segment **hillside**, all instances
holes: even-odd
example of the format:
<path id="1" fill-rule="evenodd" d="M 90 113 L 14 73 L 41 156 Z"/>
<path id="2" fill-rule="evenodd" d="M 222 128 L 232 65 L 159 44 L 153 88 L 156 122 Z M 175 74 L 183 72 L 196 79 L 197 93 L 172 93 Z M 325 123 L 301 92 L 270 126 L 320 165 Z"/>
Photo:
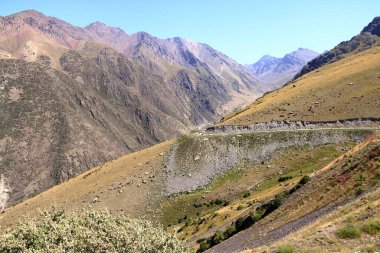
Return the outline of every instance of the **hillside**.
<path id="1" fill-rule="evenodd" d="M 0 106 L 0 175 L 8 194 L 1 206 L 12 205 L 79 174 L 95 166 L 130 152 L 142 149 L 171 138 L 198 126 L 212 122 L 226 112 L 247 101 L 251 101 L 261 93 L 258 82 L 237 63 L 206 45 L 179 39 L 153 40 L 174 49 L 173 53 L 166 56 L 146 54 L 143 59 L 155 64 L 157 71 L 152 71 L 152 65 L 146 65 L 138 56 L 127 55 L 119 46 L 131 44 L 136 52 L 141 49 L 133 43 L 143 46 L 145 52 L 158 50 L 154 44 L 146 44 L 146 40 L 135 40 L 142 34 L 128 35 L 120 29 L 96 23 L 84 28 L 77 27 L 56 18 L 47 16 L 36 11 L 31 10 L 0 18 Z M 190 53 L 190 46 L 205 48 L 214 55 L 215 61 L 223 60 L 230 67 L 224 72 L 212 65 L 212 57 L 206 54 L 209 64 L 202 57 L 208 52 L 195 49 L 197 57 Z M 145 38 L 154 38 L 146 33 Z"/>
<path id="2" fill-rule="evenodd" d="M 300 48 L 299 49 L 286 55 L 282 58 L 278 58 L 267 55 L 263 57 L 255 63 L 250 65 L 246 65 L 246 68 L 257 78 L 268 86 L 275 88 L 279 88 L 290 80 L 292 80 L 297 73 L 310 61 L 319 55 L 318 53 L 308 49 Z"/>
<path id="3" fill-rule="evenodd" d="M 249 106 L 236 113 L 230 114 L 224 117 L 218 125 L 247 125 L 259 122 L 276 121 L 286 120 L 325 121 L 353 118 L 378 118 L 380 114 L 380 106 L 378 97 L 380 93 L 380 81 L 379 76 L 380 60 L 380 47 L 375 47 L 348 57 L 336 62 L 326 65 L 299 78 L 288 85 L 275 91 L 268 93 Z"/>
<path id="4" fill-rule="evenodd" d="M 39 212 L 53 207 L 58 216 L 76 220 L 76 226 L 85 224 L 70 211 L 91 210 L 84 216 L 93 216 L 101 210 L 107 209 L 107 219 L 117 215 L 124 217 L 148 220 L 181 240 L 191 252 L 290 252 L 323 250 L 329 252 L 350 250 L 374 252 L 379 250 L 380 116 L 380 47 L 372 40 L 378 33 L 378 18 L 365 28 L 358 39 L 369 47 L 361 46 L 320 66 L 275 91 L 268 90 L 296 73 L 314 53 L 303 48 L 280 59 L 267 57 L 253 67 L 263 80 L 258 80 L 241 65 L 208 45 L 180 38 L 161 39 L 144 32 L 129 35 L 121 29 L 96 22 L 82 28 L 35 11 L 30 10 L 0 18 L 0 231 L 17 226 L 22 219 L 39 221 Z M 104 240 L 120 247 L 119 240 L 102 228 L 107 223 L 114 231 L 118 227 L 100 218 L 94 231 L 91 224 L 84 231 L 97 232 L 95 238 L 107 234 Z M 204 127 L 229 112 L 253 100 L 265 91 L 269 92 L 248 106 L 226 115 L 215 125 Z M 61 227 L 69 234 L 75 232 L 75 241 L 81 241 L 82 233 L 73 230 L 70 221 Z M 0 232 L 0 237 L 12 241 L 4 232 Z M 50 238 L 49 230 L 45 230 L 44 238 Z M 141 244 L 141 237 L 132 237 Z"/>
<path id="5" fill-rule="evenodd" d="M 340 150 L 351 142 L 362 141 L 374 132 L 370 128 L 357 129 L 315 130 L 305 131 L 255 132 L 239 135 L 232 134 L 226 135 L 211 134 L 207 136 L 188 135 L 176 140 L 165 142 L 144 150 L 126 155 L 106 163 L 52 188 L 38 195 L 15 206 L 7 208 L 0 218 L 0 225 L 7 225 L 14 224 L 24 214 L 34 215 L 39 208 L 48 208 L 54 201 L 58 207 L 70 209 L 79 209 L 90 204 L 94 208 L 106 208 L 113 212 L 130 215 L 132 217 L 140 217 L 145 216 L 162 218 L 165 224 L 182 215 L 186 215 L 186 210 L 169 215 L 169 221 L 166 217 L 163 203 L 178 194 L 182 195 L 193 191 L 201 201 L 204 193 L 211 200 L 219 195 L 205 193 L 209 184 L 222 177 L 228 172 L 240 167 L 244 171 L 258 173 L 254 168 L 259 169 L 260 175 L 255 182 L 265 181 L 273 175 L 278 175 L 279 171 L 284 174 L 293 170 L 292 165 L 285 167 L 279 164 L 273 169 L 267 171 L 266 166 L 259 165 L 270 163 L 271 159 L 279 154 L 296 148 L 303 149 L 322 147 L 331 143 L 331 154 L 325 154 L 318 158 L 324 163 L 338 155 L 342 151 L 333 151 L 334 147 Z M 234 189 L 241 194 L 255 186 L 252 182 L 239 190 Z M 310 157 L 304 157 L 300 151 L 300 163 L 306 162 Z M 192 206 L 193 202 L 189 202 L 185 205 Z M 231 195 L 231 201 L 237 196 Z M 310 169 L 317 169 L 314 164 Z M 231 190 L 239 186 L 235 184 Z M 222 191 L 223 198 L 227 197 Z M 206 208 L 205 215 L 209 212 Z"/>
<path id="6" fill-rule="evenodd" d="M 60 69 L 59 58 L 67 49 L 76 50 L 82 46 L 84 42 L 89 41 L 108 46 L 125 55 L 136 63 L 140 63 L 148 70 L 161 77 L 168 83 L 182 82 L 191 92 L 196 92 L 196 87 L 213 83 L 217 84 L 215 91 L 223 93 L 225 97 L 217 107 L 219 114 L 223 114 L 251 101 L 268 89 L 261 85 L 243 66 L 207 45 L 180 38 L 160 39 L 144 32 L 129 35 L 119 28 L 108 26 L 99 22 L 93 23 L 83 28 L 74 26 L 62 20 L 47 16 L 34 10 L 28 10 L 5 17 L 0 17 L 0 48 L 19 58 L 29 61 L 42 61 L 48 55 L 51 67 Z"/>
<path id="7" fill-rule="evenodd" d="M 276 209 L 246 230 L 228 239 L 210 250 L 210 252 L 239 252 L 245 249 L 252 249 L 244 252 L 258 252 L 254 250 L 261 246 L 270 252 L 277 252 L 282 245 L 289 247 L 296 247 L 296 250 L 311 250 L 317 248 L 324 251 L 333 251 L 344 252 L 349 249 L 362 250 L 367 247 L 375 249 L 379 246 L 376 241 L 379 237 L 374 234 L 367 236 L 363 233 L 362 237 L 352 238 L 340 236 L 338 230 L 346 224 L 362 225 L 379 218 L 379 213 L 375 210 L 380 196 L 378 188 L 380 182 L 379 173 L 380 146 L 379 137 L 375 135 L 329 165 L 317 172 L 312 174 L 310 180 L 294 192 L 288 191 Z M 298 229 L 310 224 L 308 233 L 299 238 L 300 233 L 295 233 Z M 314 227 L 312 223 L 319 224 L 319 228 L 324 227 L 325 232 Z M 277 247 L 269 246 L 278 240 L 283 240 L 275 244 Z M 329 238 L 324 237 L 326 232 L 330 234 Z M 315 234 L 313 240 L 308 236 Z M 303 243 L 294 244 L 301 239 Z"/>
<path id="8" fill-rule="evenodd" d="M 323 66 L 342 59 L 354 54 L 380 45 L 380 17 L 375 17 L 360 33 L 352 38 L 348 41 L 342 42 L 332 49 L 322 54 L 311 61 L 296 75 L 294 79 L 296 79 L 310 72 Z"/>

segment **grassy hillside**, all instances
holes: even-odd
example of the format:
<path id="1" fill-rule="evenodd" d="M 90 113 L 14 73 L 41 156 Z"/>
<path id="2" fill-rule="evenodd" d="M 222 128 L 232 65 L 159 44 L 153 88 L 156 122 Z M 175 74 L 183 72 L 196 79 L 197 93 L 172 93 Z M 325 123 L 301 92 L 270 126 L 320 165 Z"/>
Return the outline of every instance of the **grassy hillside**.
<path id="1" fill-rule="evenodd" d="M 353 250 L 363 252 L 378 252 L 380 249 L 380 188 L 360 198 L 353 202 L 343 206 L 330 214 L 316 221 L 296 232 L 271 245 L 266 246 L 253 250 L 249 250 L 244 253 L 265 251 L 268 252 L 279 252 L 277 250 L 285 247 L 294 249 L 294 252 L 350 252 Z"/>
<path id="2" fill-rule="evenodd" d="M 344 248 L 355 245 L 356 249 L 376 245 L 376 239 L 367 238 L 364 232 L 362 237 L 354 235 L 358 240 L 346 245 L 345 226 L 350 224 L 358 229 L 367 230 L 361 226 L 378 219 L 378 212 L 371 210 L 376 208 L 380 196 L 378 189 L 380 182 L 379 172 L 380 168 L 380 136 L 376 135 L 356 147 L 332 163 L 311 175 L 311 180 L 292 193 L 287 193 L 278 208 L 248 229 L 225 241 L 215 247 L 216 252 L 229 252 L 242 250 L 246 248 L 254 248 L 265 245 L 272 252 L 278 252 L 278 247 L 294 242 L 294 245 L 285 245 L 289 248 L 296 246 L 295 252 L 304 249 L 319 249 L 323 252 L 337 250 L 341 253 Z M 302 225 L 315 221 L 323 227 L 326 233 L 335 234 L 332 241 L 325 237 L 323 231 L 311 226 L 305 237 L 299 233 L 293 235 Z M 344 217 L 350 213 L 354 216 L 345 221 Z M 331 216 L 323 217 L 331 213 L 335 220 L 335 225 L 332 221 Z M 316 234 L 320 235 L 321 240 L 315 240 Z M 336 214 L 344 214 L 339 219 Z M 283 241 L 276 242 L 277 238 Z M 365 211 L 369 204 L 369 210 Z M 369 199 L 369 202 L 362 199 Z M 281 239 L 285 235 L 289 236 Z"/>
<path id="3" fill-rule="evenodd" d="M 292 83 L 280 89 L 267 94 L 239 112 L 227 115 L 218 125 L 247 125 L 259 122 L 264 122 L 278 120 L 290 120 L 323 121 L 364 117 L 379 117 L 380 113 L 380 47 L 376 47 L 356 54 L 318 69 L 303 76 Z"/>
<path id="4" fill-rule="evenodd" d="M 330 50 L 324 53 L 306 64 L 296 76 L 295 79 L 309 72 L 331 63 L 337 61 L 354 54 L 380 45 L 380 17 L 375 17 L 360 33 L 349 40 L 341 42 L 337 46 Z"/>
<path id="5" fill-rule="evenodd" d="M 264 133 L 224 136 L 191 136 L 184 139 L 169 141 L 138 152 L 127 155 L 95 168 L 73 179 L 63 183 L 41 194 L 13 207 L 8 208 L 0 218 L 0 225 L 11 225 L 20 217 L 25 214 L 33 215 L 38 208 L 46 208 L 54 202 L 58 205 L 69 209 L 77 209 L 87 205 L 97 208 L 107 207 L 112 212 L 138 217 L 148 214 L 152 217 L 162 217 L 160 207 L 161 201 L 178 191 L 183 193 L 208 186 L 214 179 L 225 181 L 219 176 L 230 175 L 236 178 L 240 183 L 236 185 L 221 184 L 231 190 L 223 192 L 219 187 L 223 199 L 232 200 L 246 191 L 253 188 L 262 180 L 274 179 L 270 176 L 279 173 L 291 173 L 295 178 L 300 177 L 290 171 L 294 170 L 313 171 L 317 167 L 338 155 L 342 151 L 335 151 L 334 149 L 344 148 L 345 143 L 364 139 L 368 137 L 372 131 L 366 130 L 326 130 L 322 131 L 313 131 Z M 269 170 L 265 169 L 267 165 L 257 166 L 257 164 L 265 164 L 280 151 L 290 149 L 295 151 L 300 157 L 297 163 L 283 168 L 280 161 L 276 161 L 277 165 Z M 163 214 L 163 220 L 166 225 L 182 217 L 188 211 L 184 210 L 172 215 L 167 210 Z M 317 146 L 333 144 L 333 146 L 325 146 L 326 150 L 318 150 Z M 315 165 L 305 160 L 315 158 Z M 314 149 L 315 154 L 311 154 L 307 147 Z M 301 169 L 302 161 L 309 164 Z M 164 202 L 163 209 L 168 210 L 165 206 L 172 204 Z M 296 150 L 305 148 L 305 153 Z M 251 175 L 245 178 L 244 173 Z M 239 171 L 238 168 L 247 168 Z"/>
<path id="6" fill-rule="evenodd" d="M 161 194 L 159 185 L 163 177 L 164 157 L 168 153 L 173 142 L 165 142 L 144 150 L 127 155 L 94 168 L 73 179 L 69 180 L 19 204 L 6 209 L 0 217 L 0 226 L 8 226 L 13 225 L 24 215 L 34 216 L 39 211 L 36 209 L 46 209 L 55 203 L 58 208 L 63 208 L 71 210 L 77 210 L 89 205 L 93 208 L 98 209 L 106 208 L 112 213 L 128 215 L 132 217 L 140 217 L 149 213 L 150 217 L 154 217 Z"/>

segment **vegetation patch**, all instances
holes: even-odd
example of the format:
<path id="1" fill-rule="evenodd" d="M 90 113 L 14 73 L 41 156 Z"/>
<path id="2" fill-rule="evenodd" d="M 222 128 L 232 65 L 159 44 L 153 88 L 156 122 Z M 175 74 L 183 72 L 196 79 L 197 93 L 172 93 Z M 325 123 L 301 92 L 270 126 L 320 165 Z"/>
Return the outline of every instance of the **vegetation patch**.
<path id="1" fill-rule="evenodd" d="M 336 233 L 339 238 L 344 239 L 355 239 L 360 237 L 361 233 L 360 229 L 357 227 L 353 225 L 349 224 L 350 225 L 347 225 L 338 229 Z"/>
<path id="2" fill-rule="evenodd" d="M 371 235 L 376 235 L 380 233 L 380 219 L 372 219 L 374 220 L 370 220 L 365 223 L 362 228 L 363 231 Z"/>
<path id="3" fill-rule="evenodd" d="M 193 219 L 197 219 L 206 216 L 227 205 L 234 205 L 238 202 L 244 202 L 245 207 L 251 206 L 253 200 L 254 201 L 264 193 L 270 191 L 281 191 L 281 189 L 300 180 L 304 175 L 312 173 L 325 165 L 355 145 L 352 141 L 347 143 L 331 144 L 326 144 L 315 147 L 303 146 L 305 147 L 290 147 L 285 150 L 278 152 L 270 162 L 265 162 L 261 164 L 254 164 L 247 162 L 230 169 L 224 174 L 217 178 L 205 188 L 196 190 L 192 192 L 176 195 L 162 203 L 163 223 L 165 227 L 172 225 L 178 224 L 178 220 L 186 216 Z M 193 137 L 184 136 L 180 138 L 182 143 L 189 143 L 193 141 Z M 280 172 L 283 174 L 280 177 L 290 178 L 281 186 L 278 181 Z M 198 234 L 203 232 L 200 225 L 199 229 L 195 227 L 189 227 L 190 230 L 196 230 Z M 234 209 L 235 211 L 227 221 L 231 219 L 236 215 L 237 204 Z M 186 231 L 189 235 L 194 236 L 193 231 Z M 224 202 L 220 205 L 215 203 L 219 203 L 218 198 Z M 181 153 L 188 153 L 182 150 Z M 182 147 L 187 145 L 181 144 Z"/>
<path id="4" fill-rule="evenodd" d="M 77 213 L 71 212 L 57 211 L 54 208 L 48 211 L 42 212 L 39 218 L 22 222 L 15 228 L 11 230 L 7 230 L 4 234 L 0 235 L 0 252 L 6 253 L 19 252 L 118 252 L 139 252 L 143 253 L 160 252 L 165 253 L 180 252 L 188 252 L 181 241 L 166 233 L 160 228 L 154 227 L 150 222 L 143 220 L 130 220 L 122 216 L 114 216 L 106 211 L 101 211 L 83 210 Z"/>
<path id="5" fill-rule="evenodd" d="M 277 209 L 283 202 L 285 198 L 300 188 L 310 180 L 310 176 L 304 176 L 294 187 L 289 190 L 286 190 L 276 195 L 275 198 L 267 203 L 260 206 L 253 212 L 246 216 L 238 219 L 230 226 L 222 232 L 218 231 L 212 236 L 205 240 L 201 242 L 200 246 L 197 252 L 202 252 L 216 245 L 232 236 L 237 233 L 250 227 L 260 220 L 268 215 Z M 243 208 L 239 204 L 238 210 Z M 294 252 L 292 251 L 282 251 L 285 252 Z"/>
<path id="6" fill-rule="evenodd" d="M 290 245 L 283 245 L 278 247 L 278 252 L 281 253 L 294 253 L 295 251 L 294 247 Z"/>

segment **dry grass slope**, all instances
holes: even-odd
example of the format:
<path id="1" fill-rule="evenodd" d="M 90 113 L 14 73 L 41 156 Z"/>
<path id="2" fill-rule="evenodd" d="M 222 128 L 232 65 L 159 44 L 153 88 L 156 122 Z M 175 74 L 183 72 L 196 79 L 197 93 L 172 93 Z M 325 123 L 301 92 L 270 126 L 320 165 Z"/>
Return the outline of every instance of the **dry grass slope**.
<path id="1" fill-rule="evenodd" d="M 331 64 L 327 65 L 307 74 L 296 80 L 292 83 L 280 89 L 265 95 L 246 108 L 238 112 L 226 116 L 219 124 L 222 125 L 247 125 L 259 122 L 264 122 L 278 120 L 290 120 L 323 121 L 365 117 L 380 117 L 380 47 L 376 47 L 356 54 Z"/>
<path id="2" fill-rule="evenodd" d="M 89 206 L 95 209 L 102 209 L 106 208 L 113 214 L 123 214 L 132 217 L 142 217 L 148 214 L 153 218 L 158 208 L 158 202 L 161 197 L 161 193 L 159 185 L 161 182 L 165 156 L 170 150 L 173 141 L 168 141 L 144 150 L 130 154 L 124 156 L 94 168 L 72 179 L 50 189 L 35 197 L 29 199 L 24 202 L 9 208 L 0 216 L 0 227 L 14 226 L 23 215 L 34 216 L 38 213 L 38 209 L 45 210 L 55 203 L 58 208 L 64 208 L 67 210 L 78 210 L 84 207 Z"/>

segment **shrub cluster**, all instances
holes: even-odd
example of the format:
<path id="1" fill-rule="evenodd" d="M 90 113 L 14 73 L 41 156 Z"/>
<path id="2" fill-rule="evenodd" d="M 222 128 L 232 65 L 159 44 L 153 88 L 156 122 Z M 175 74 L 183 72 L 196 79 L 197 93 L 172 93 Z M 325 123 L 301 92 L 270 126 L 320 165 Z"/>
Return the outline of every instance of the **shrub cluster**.
<path id="1" fill-rule="evenodd" d="M 294 253 L 295 251 L 293 246 L 289 245 L 283 245 L 278 247 L 278 252 L 281 253 Z"/>
<path id="2" fill-rule="evenodd" d="M 282 182 L 292 179 L 292 176 L 283 176 L 279 178 L 278 181 L 278 182 Z"/>
<path id="3" fill-rule="evenodd" d="M 196 203 L 192 205 L 196 208 L 200 208 L 204 205 L 208 207 L 215 205 L 218 205 L 225 206 L 229 205 L 229 201 L 227 200 L 225 200 L 217 198 L 212 200 L 208 203 L 198 204 Z"/>
<path id="4" fill-rule="evenodd" d="M 373 219 L 368 221 L 363 225 L 362 230 L 367 233 L 374 236 L 380 234 L 380 219 Z"/>
<path id="5" fill-rule="evenodd" d="M 336 233 L 339 238 L 346 239 L 354 239 L 360 237 L 361 233 L 360 229 L 353 225 L 347 225 L 343 227 L 339 229 L 338 229 Z"/>
<path id="6" fill-rule="evenodd" d="M 65 212 L 52 209 L 41 213 L 40 217 L 28 221 L 26 220 L 20 223 L 16 228 L 7 230 L 4 234 L 0 235 L 0 252 L 6 253 L 23 252 L 48 253 L 93 252 L 139 252 L 143 253 L 160 252 L 164 253 L 179 252 L 188 252 L 181 241 L 166 233 L 160 228 L 154 227 L 149 221 L 129 219 L 123 216 L 115 216 L 106 211 L 100 211 L 84 210 L 80 212 Z"/>
<path id="7" fill-rule="evenodd" d="M 237 233 L 250 227 L 258 221 L 277 209 L 283 202 L 286 197 L 291 194 L 295 191 L 300 188 L 305 184 L 310 181 L 310 176 L 304 176 L 299 182 L 299 183 L 289 190 L 287 190 L 276 195 L 274 199 L 256 209 L 256 212 L 250 214 L 244 217 L 242 217 L 236 220 L 235 223 L 228 227 L 224 232 L 218 231 L 212 236 L 206 239 L 198 241 L 198 244 L 200 241 L 200 247 L 197 252 L 203 252 L 212 247 L 227 239 Z"/>

